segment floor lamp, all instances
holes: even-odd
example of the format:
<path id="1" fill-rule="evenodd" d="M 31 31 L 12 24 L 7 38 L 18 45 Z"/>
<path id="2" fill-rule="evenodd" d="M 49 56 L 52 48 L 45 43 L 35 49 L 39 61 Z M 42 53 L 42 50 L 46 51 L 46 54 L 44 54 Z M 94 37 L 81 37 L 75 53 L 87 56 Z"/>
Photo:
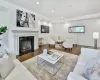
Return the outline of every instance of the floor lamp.
<path id="1" fill-rule="evenodd" d="M 94 42 L 94 48 L 97 49 L 97 39 L 99 39 L 99 32 L 93 32 L 93 36 Z"/>

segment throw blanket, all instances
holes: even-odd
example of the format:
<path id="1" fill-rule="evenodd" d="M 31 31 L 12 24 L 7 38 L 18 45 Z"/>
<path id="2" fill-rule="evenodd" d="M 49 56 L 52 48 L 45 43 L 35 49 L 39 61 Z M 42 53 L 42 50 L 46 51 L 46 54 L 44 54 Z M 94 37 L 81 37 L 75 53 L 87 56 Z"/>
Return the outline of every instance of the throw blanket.
<path id="1" fill-rule="evenodd" d="M 36 80 L 67 80 L 67 77 L 70 72 L 72 72 L 76 64 L 78 57 L 77 55 L 72 54 L 60 51 L 52 49 L 51 51 L 56 52 L 54 51 L 59 52 L 63 54 L 64 54 L 64 61 L 63 65 L 59 68 L 54 67 L 55 74 L 54 75 L 49 72 L 50 71 L 50 67 L 46 65 L 42 65 L 42 66 L 37 65 L 37 56 L 23 62 L 22 62 L 25 67 L 38 79 Z M 46 71 L 43 67 L 43 66 L 46 67 Z M 60 66 L 57 64 L 55 64 L 55 66 Z"/>

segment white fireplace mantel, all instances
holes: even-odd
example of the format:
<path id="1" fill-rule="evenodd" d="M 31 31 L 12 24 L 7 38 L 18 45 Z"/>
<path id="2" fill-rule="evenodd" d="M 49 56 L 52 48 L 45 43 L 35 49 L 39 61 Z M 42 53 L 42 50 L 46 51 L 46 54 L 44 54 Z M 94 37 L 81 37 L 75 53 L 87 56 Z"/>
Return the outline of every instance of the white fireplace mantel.
<path id="1" fill-rule="evenodd" d="M 38 32 L 40 31 L 36 28 L 26 28 L 20 27 L 22 28 L 14 28 L 10 30 L 13 32 L 19 32 L 19 31 L 23 32 L 27 31 L 28 32 Z"/>
<path id="2" fill-rule="evenodd" d="M 26 37 L 30 36 L 34 36 L 34 50 L 38 49 L 38 30 L 33 30 L 27 29 L 29 30 L 23 29 L 25 30 L 19 29 L 11 29 L 13 30 L 9 30 L 11 31 L 13 35 L 12 34 L 13 42 L 12 48 L 13 47 L 16 54 L 17 55 L 19 55 L 19 37 L 25 37 L 26 35 Z"/>

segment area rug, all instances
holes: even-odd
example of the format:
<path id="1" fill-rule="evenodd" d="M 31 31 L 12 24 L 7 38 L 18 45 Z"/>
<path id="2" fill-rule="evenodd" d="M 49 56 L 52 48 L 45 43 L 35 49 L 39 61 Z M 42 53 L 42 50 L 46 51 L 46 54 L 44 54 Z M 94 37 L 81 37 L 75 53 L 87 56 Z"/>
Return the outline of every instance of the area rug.
<path id="1" fill-rule="evenodd" d="M 54 74 L 52 73 L 51 68 L 53 66 L 48 66 L 47 63 L 43 63 L 41 66 L 37 65 L 37 56 L 23 62 L 22 62 L 25 67 L 38 79 L 36 80 L 67 80 L 67 77 L 70 72 L 72 72 L 76 64 L 78 57 L 77 55 L 72 54 L 60 51 L 52 49 L 51 51 L 55 52 L 59 52 L 65 55 L 64 56 L 63 59 L 64 57 L 64 64 L 61 66 L 58 64 L 55 65 L 55 68 L 53 65 L 54 69 Z M 42 60 L 39 61 L 44 62 Z"/>
<path id="2" fill-rule="evenodd" d="M 52 64 L 48 62 L 45 61 L 38 66 L 38 67 L 47 71 L 52 75 L 54 76 L 59 70 L 63 65 L 63 62 L 57 62 L 56 64 Z"/>

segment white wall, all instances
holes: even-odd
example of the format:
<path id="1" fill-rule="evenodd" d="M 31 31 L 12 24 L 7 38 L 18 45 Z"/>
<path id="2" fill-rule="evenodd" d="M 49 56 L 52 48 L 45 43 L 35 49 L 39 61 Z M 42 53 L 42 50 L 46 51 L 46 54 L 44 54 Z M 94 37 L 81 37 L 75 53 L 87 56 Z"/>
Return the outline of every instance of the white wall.
<path id="1" fill-rule="evenodd" d="M 0 27 L 3 26 L 8 26 L 9 27 L 10 20 L 8 19 L 10 19 L 9 16 L 9 12 L 7 8 L 0 6 Z M 4 45 L 1 47 L 6 47 L 4 46 L 8 47 L 8 30 L 4 35 L 3 33 L 3 37 L 1 41 L 2 41 L 2 45 Z"/>
<path id="2" fill-rule="evenodd" d="M 100 32 L 100 27 L 99 29 L 100 25 L 100 21 L 99 21 L 100 19 L 99 18 L 84 20 L 75 21 L 71 22 L 68 22 L 70 25 L 75 26 L 85 25 L 86 31 L 86 32 L 82 34 L 80 33 L 77 34 L 73 33 L 68 33 L 68 26 L 65 26 L 64 23 L 58 23 L 52 24 L 52 26 L 50 28 L 50 33 L 40 33 L 40 25 L 44 23 L 38 23 L 38 19 L 40 19 L 40 16 L 32 11 L 25 9 L 21 7 L 17 6 L 14 5 L 4 1 L 5 0 L 0 0 L 0 6 L 5 7 L 8 11 L 7 13 L 3 12 L 4 13 L 0 12 L 0 15 L 1 13 L 0 20 L 4 21 L 0 24 L 2 25 L 3 24 L 7 24 L 7 25 L 9 29 L 9 30 L 13 28 L 14 30 L 16 27 L 16 9 L 19 9 L 27 12 L 32 13 L 36 15 L 36 27 L 38 28 L 39 32 L 39 37 L 42 37 L 55 36 L 55 37 L 62 36 L 62 38 L 73 38 L 78 44 L 82 45 L 93 46 L 93 40 L 92 36 L 93 32 L 98 31 Z M 8 39 L 9 42 L 9 45 L 14 45 L 12 44 L 13 42 L 12 36 L 13 36 L 12 32 L 8 31 L 10 32 L 8 34 L 11 36 L 6 37 L 5 41 L 6 43 Z M 100 38 L 98 41 L 98 46 L 100 46 Z M 11 48 L 13 48 L 12 46 Z M 8 23 L 5 23 L 6 22 Z"/>
<path id="3" fill-rule="evenodd" d="M 67 25 L 66 27 L 65 24 L 66 23 L 55 23 L 57 24 L 53 24 L 53 30 L 54 28 L 53 33 L 52 37 L 53 36 L 55 36 L 55 40 L 58 40 L 58 37 L 59 35 L 61 40 L 65 40 L 67 38 L 71 38 L 75 39 L 76 42 L 76 35 L 70 34 L 69 36 L 68 29 L 69 26 Z"/>
<path id="4" fill-rule="evenodd" d="M 0 15 L 0 20 L 1 24 L 0 25 L 4 25 L 3 24 L 7 26 L 8 26 L 8 33 L 6 33 L 6 36 L 4 40 L 3 40 L 5 44 L 4 45 L 9 47 L 10 49 L 14 50 L 14 46 L 13 48 L 14 43 L 14 39 L 13 36 L 14 38 L 12 31 L 11 30 L 13 29 L 17 29 L 26 30 L 29 28 L 21 28 L 23 27 L 18 28 L 16 25 L 16 9 L 17 9 L 33 14 L 35 14 L 36 18 L 36 28 L 29 29 L 32 30 L 38 30 L 39 26 L 38 28 L 38 20 L 40 19 L 44 20 L 43 19 L 47 20 L 46 19 L 44 16 L 38 14 L 33 11 L 31 11 L 27 9 L 23 8 L 19 6 L 17 6 L 8 2 L 4 1 L 5 0 L 0 0 L 0 7 L 3 7 L 8 11 L 4 13 L 5 12 L 1 13 L 3 12 L 0 12 L 1 17 Z M 7 42 L 9 43 L 6 43 Z"/>
<path id="5" fill-rule="evenodd" d="M 38 33 L 40 38 L 41 37 L 51 36 L 53 32 L 52 23 L 50 26 L 48 22 L 45 22 L 47 24 L 44 24 L 44 22 L 45 21 L 39 21 L 38 23 L 38 27 L 39 33 Z M 49 26 L 49 33 L 41 33 L 41 25 L 43 25 Z"/>
<path id="6" fill-rule="evenodd" d="M 78 26 L 85 25 L 85 33 L 68 33 L 68 28 L 69 26 L 67 26 L 63 23 L 59 23 L 55 24 L 55 27 L 53 27 L 54 31 L 53 34 L 56 36 L 63 36 L 67 38 L 74 38 L 72 39 L 76 40 L 77 43 L 81 45 L 92 46 L 94 45 L 93 34 L 93 32 L 100 32 L 100 18 L 93 18 L 95 19 L 82 20 L 70 22 L 67 23 L 71 25 L 70 26 Z M 98 45 L 100 48 L 100 37 L 98 40 Z"/>
<path id="7" fill-rule="evenodd" d="M 53 27 L 51 23 L 44 21 L 38 21 L 38 29 L 39 31 L 38 36 L 39 38 L 43 38 L 44 40 L 44 44 L 47 44 L 48 42 L 48 37 L 52 36 L 53 32 Z M 49 33 L 41 33 L 41 25 L 43 25 L 49 26 Z M 45 23 L 46 24 L 44 24 L 44 23 Z"/>

